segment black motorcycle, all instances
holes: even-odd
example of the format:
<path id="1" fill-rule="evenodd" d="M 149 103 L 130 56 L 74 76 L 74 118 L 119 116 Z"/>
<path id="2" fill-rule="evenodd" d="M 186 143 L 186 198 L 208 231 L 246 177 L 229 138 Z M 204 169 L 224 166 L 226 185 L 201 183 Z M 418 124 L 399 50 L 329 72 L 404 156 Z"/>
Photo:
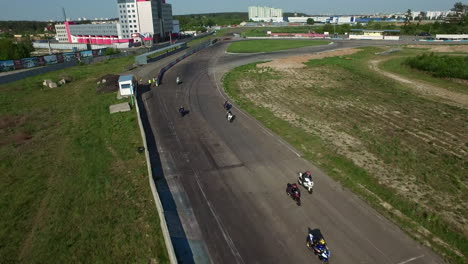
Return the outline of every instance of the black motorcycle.
<path id="1" fill-rule="evenodd" d="M 297 186 L 298 185 L 292 184 L 288 183 L 287 186 L 286 190 L 286 194 L 292 198 L 297 204 L 299 206 L 301 205 L 301 201 L 300 199 L 301 195 L 299 190 Z M 293 185 L 294 185 L 296 186 L 294 187 Z"/>
<path id="2" fill-rule="evenodd" d="M 231 105 L 228 101 L 225 101 L 224 105 L 223 103 L 223 106 L 227 112 L 228 111 L 232 108 L 232 103 Z"/>
<path id="3" fill-rule="evenodd" d="M 181 116 L 182 117 L 183 117 L 190 112 L 183 107 L 181 107 L 180 109 L 179 107 L 179 112 Z"/>

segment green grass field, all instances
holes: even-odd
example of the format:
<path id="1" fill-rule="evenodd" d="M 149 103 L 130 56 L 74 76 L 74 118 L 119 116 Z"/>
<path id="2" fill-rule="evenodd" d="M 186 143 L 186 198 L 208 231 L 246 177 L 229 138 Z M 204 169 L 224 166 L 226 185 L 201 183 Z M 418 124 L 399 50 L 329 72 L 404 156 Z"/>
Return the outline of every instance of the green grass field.
<path id="1" fill-rule="evenodd" d="M 303 47 L 321 45 L 325 45 L 329 43 L 328 41 L 322 41 L 300 40 L 249 40 L 247 41 L 243 41 L 235 42 L 230 45 L 227 50 L 228 52 L 237 53 L 249 53 L 268 52 L 299 48 Z"/>
<path id="2" fill-rule="evenodd" d="M 144 153 L 140 155 L 136 150 L 142 143 L 135 111 L 109 115 L 109 105 L 123 101 L 117 101 L 115 93 L 98 94 L 96 90 L 98 78 L 111 73 L 118 74 L 134 61 L 132 56 L 92 65 L 78 66 L 0 86 L 0 190 L 0 263 L 145 263 L 154 258 L 160 263 L 167 263 L 168 259 L 157 213 L 149 185 Z M 62 87 L 51 89 L 41 87 L 43 79 L 57 80 L 62 73 L 72 76 L 74 81 Z"/>
<path id="3" fill-rule="evenodd" d="M 437 78 L 426 72 L 413 69 L 404 63 L 407 56 L 401 56 L 400 54 L 396 54 L 389 59 L 385 61 L 380 64 L 380 68 L 389 72 L 395 73 L 405 77 L 413 79 L 422 81 L 427 83 L 434 84 L 440 87 L 457 92 L 464 93 L 468 93 L 468 86 L 452 81 L 450 81 L 444 78 Z M 412 53 L 408 54 L 413 56 L 422 53 L 413 51 Z"/>
<path id="4" fill-rule="evenodd" d="M 468 216 L 468 210 L 465 202 L 468 198 L 466 156 L 463 156 L 467 149 L 466 121 L 468 116 L 467 110 L 427 99 L 408 87 L 377 74 L 369 69 L 369 61 L 382 58 L 374 54 L 380 50 L 376 48 L 366 48 L 357 54 L 310 61 L 305 69 L 291 69 L 283 72 L 272 69 L 264 70 L 253 64 L 238 67 L 224 77 L 224 87 L 236 103 L 303 153 L 305 158 L 316 164 L 329 175 L 365 199 L 377 209 L 400 226 L 411 236 L 422 243 L 429 245 L 451 263 L 465 263 L 468 252 L 468 237 L 463 233 L 464 223 Z M 429 233 L 421 232 L 421 227 L 427 229 Z"/>

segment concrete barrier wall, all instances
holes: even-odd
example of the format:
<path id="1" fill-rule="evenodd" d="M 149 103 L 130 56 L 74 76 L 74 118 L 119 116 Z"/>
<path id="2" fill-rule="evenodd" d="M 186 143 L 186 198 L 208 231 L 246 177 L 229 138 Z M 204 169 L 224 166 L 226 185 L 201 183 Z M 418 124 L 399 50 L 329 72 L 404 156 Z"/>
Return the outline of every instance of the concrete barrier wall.
<path id="1" fill-rule="evenodd" d="M 396 41 L 400 40 L 400 37 L 398 36 L 386 36 L 385 35 L 384 40 L 398 40 Z"/>
<path id="2" fill-rule="evenodd" d="M 140 106 L 137 99 L 135 100 L 137 116 L 143 144 L 145 148 L 145 154 L 146 160 L 150 186 L 158 213 L 160 219 L 160 223 L 165 243 L 169 258 L 171 264 L 176 264 L 178 263 L 168 228 L 164 213 L 164 211 L 161 200 L 157 191 L 153 176 L 151 165 L 146 138 L 146 136 L 140 114 Z"/>
<path id="3" fill-rule="evenodd" d="M 362 35 L 349 35 L 349 39 L 367 40 L 382 40 L 385 38 L 382 36 L 378 36 Z"/>

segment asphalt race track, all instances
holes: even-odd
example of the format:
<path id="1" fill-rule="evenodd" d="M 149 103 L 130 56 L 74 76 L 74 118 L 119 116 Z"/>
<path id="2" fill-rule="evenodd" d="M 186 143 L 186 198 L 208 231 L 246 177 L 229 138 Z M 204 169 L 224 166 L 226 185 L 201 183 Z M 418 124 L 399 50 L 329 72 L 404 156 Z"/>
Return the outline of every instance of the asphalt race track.
<path id="1" fill-rule="evenodd" d="M 420 245 L 350 192 L 339 185 L 310 163 L 301 158 L 301 154 L 262 126 L 255 120 L 234 106 L 233 111 L 237 118 L 231 123 L 226 122 L 223 104 L 225 98 L 219 81 L 223 73 L 236 66 L 250 62 L 274 58 L 355 46 L 369 45 L 369 42 L 349 42 L 343 41 L 331 45 L 303 48 L 291 51 L 248 55 L 225 54 L 227 43 L 219 43 L 192 56 L 178 64 L 165 74 L 162 85 L 144 93 L 142 99 L 157 149 L 152 150 L 161 163 L 162 171 L 155 177 L 164 207 L 169 228 L 179 262 L 190 263 L 320 263 L 317 257 L 307 250 L 305 241 L 308 229 L 319 229 L 327 241 L 331 254 L 330 263 L 428 264 L 444 262 L 430 250 Z M 298 207 L 285 193 L 286 183 L 297 182 L 297 172 L 310 170 L 314 176 L 315 186 L 314 193 L 310 195 L 302 187 L 302 206 Z M 184 118 L 179 115 L 178 109 L 182 104 L 189 112 Z M 184 83 L 177 85 L 175 81 L 179 75 Z"/>

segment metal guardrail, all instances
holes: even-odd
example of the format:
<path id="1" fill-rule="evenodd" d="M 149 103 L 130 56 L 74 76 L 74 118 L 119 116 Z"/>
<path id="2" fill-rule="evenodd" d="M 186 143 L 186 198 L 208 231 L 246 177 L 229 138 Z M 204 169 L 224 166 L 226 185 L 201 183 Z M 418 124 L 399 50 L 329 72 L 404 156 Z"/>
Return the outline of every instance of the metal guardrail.
<path id="1" fill-rule="evenodd" d="M 186 53 L 170 63 L 164 67 L 159 71 L 157 76 L 156 85 L 160 85 L 163 77 L 164 73 L 175 65 L 179 62 L 191 55 L 201 50 L 210 46 L 216 42 L 217 41 L 210 40 L 200 44 L 186 52 Z"/>
<path id="2" fill-rule="evenodd" d="M 177 44 L 166 47 L 156 50 L 142 54 L 136 57 L 135 58 L 135 63 L 140 65 L 147 64 L 150 56 L 156 54 L 161 53 L 166 51 L 167 52 L 160 55 L 162 56 L 166 56 L 166 53 L 173 53 L 173 51 L 185 49 L 187 47 L 186 43 L 179 43 L 181 44 Z M 159 56 L 155 57 L 158 58 Z"/>

